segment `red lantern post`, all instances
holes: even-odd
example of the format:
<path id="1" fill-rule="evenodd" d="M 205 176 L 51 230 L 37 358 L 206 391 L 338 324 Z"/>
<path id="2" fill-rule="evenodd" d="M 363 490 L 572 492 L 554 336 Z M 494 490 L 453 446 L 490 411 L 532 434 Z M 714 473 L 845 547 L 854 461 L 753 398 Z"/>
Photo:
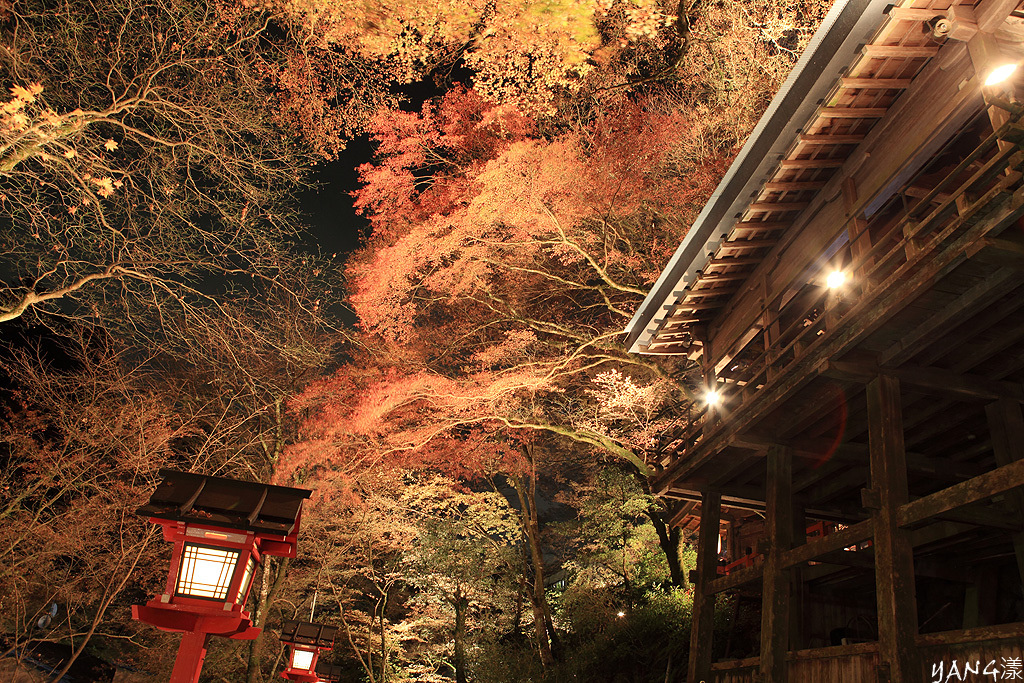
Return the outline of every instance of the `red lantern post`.
<path id="1" fill-rule="evenodd" d="M 281 642 L 291 647 L 288 668 L 280 675 L 288 680 L 315 683 L 323 680 L 318 673 L 318 660 L 320 652 L 333 649 L 334 641 L 338 628 L 333 626 L 289 620 L 282 624 Z"/>
<path id="2" fill-rule="evenodd" d="M 137 511 L 163 527 L 164 540 L 174 544 L 165 591 L 144 605 L 133 605 L 133 618 L 166 631 L 184 633 L 170 683 L 195 683 L 199 678 L 210 635 L 249 640 L 256 638 L 262 630 L 253 626 L 245 607 L 252 578 L 263 554 L 294 558 L 302 504 L 311 491 L 180 472 L 164 469 L 159 472 L 163 479 L 148 503 Z"/>

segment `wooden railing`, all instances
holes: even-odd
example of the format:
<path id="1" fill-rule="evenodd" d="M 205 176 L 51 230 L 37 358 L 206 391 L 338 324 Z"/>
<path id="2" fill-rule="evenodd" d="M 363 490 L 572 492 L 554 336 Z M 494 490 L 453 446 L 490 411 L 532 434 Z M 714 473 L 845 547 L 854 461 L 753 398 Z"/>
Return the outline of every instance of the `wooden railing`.
<path id="1" fill-rule="evenodd" d="M 760 395 L 773 379 L 794 371 L 807 356 L 854 323 L 848 315 L 853 310 L 863 310 L 861 304 L 872 299 L 879 300 L 897 284 L 923 268 L 982 218 L 996 199 L 1019 188 L 1024 157 L 1019 143 L 1024 137 L 1020 114 L 989 136 L 923 196 L 908 196 L 907 189 L 916 187 L 924 170 L 905 184 L 875 215 L 883 215 L 902 205 L 902 215 L 872 233 L 873 245 L 848 263 L 844 271 L 854 275 L 841 293 L 808 285 L 783 308 L 770 316 L 766 311 L 758 332 L 720 374 L 719 392 L 729 410 L 734 412 Z M 655 456 L 664 465 L 684 457 L 702 441 L 707 414 L 705 410 Z M 980 163 L 980 167 L 957 187 L 950 187 L 958 178 Z"/>

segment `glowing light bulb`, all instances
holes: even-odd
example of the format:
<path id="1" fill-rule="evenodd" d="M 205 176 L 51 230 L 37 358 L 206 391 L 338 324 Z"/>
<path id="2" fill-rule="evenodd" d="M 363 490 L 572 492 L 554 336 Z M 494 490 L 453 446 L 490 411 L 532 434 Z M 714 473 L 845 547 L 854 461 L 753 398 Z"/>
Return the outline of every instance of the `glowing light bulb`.
<path id="1" fill-rule="evenodd" d="M 846 282 L 846 275 L 842 270 L 837 270 L 832 272 L 827 276 L 826 283 L 829 288 L 834 289 L 841 287 Z"/>
<path id="2" fill-rule="evenodd" d="M 623 611 L 620 611 L 616 613 L 619 618 L 623 618 L 625 616 L 625 612 Z"/>
<path id="3" fill-rule="evenodd" d="M 1003 82 L 1010 78 L 1017 69 L 1017 64 L 1013 63 L 1009 63 L 1000 66 L 992 70 L 984 82 L 984 86 L 992 86 Z"/>
<path id="4" fill-rule="evenodd" d="M 705 397 L 706 401 L 709 406 L 714 406 L 719 404 L 721 400 L 721 396 L 718 391 L 712 389 L 707 392 Z"/>
<path id="5" fill-rule="evenodd" d="M 293 650 L 292 667 L 296 669 L 307 670 L 311 669 L 314 653 L 315 652 L 299 649 Z"/>

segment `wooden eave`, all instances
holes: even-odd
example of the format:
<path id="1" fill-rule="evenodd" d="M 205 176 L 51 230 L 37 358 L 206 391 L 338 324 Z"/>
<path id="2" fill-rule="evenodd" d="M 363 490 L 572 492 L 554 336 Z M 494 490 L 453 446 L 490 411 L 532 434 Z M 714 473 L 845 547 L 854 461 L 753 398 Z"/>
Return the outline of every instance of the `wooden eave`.
<path id="1" fill-rule="evenodd" d="M 874 38 L 862 48 L 860 55 L 836 81 L 829 97 L 821 105 L 742 213 L 735 216 L 730 228 L 720 231 L 720 239 L 693 281 L 687 284 L 683 298 L 670 307 L 662 328 L 647 345 L 643 352 L 655 354 L 689 353 L 691 346 L 690 330 L 694 325 L 709 325 L 781 241 L 833 179 L 843 174 L 843 168 L 856 149 L 939 50 L 932 35 L 922 30 L 923 16 L 941 16 L 950 3 L 934 0 L 928 3 L 906 2 L 901 7 L 913 6 L 919 13 L 908 16 L 892 10 Z"/>
<path id="2" fill-rule="evenodd" d="M 863 387 L 881 373 L 900 378 L 904 390 L 906 435 L 912 494 L 923 498 L 981 475 L 995 466 L 986 405 L 1002 400 L 1024 401 L 1024 203 L 1023 166 L 1024 118 L 1006 124 L 961 163 L 939 187 L 915 176 L 943 150 L 942 144 L 987 121 L 979 86 L 965 43 L 952 41 L 935 51 L 864 50 L 843 75 L 742 212 L 732 215 L 729 229 L 719 232 L 696 276 L 679 291 L 644 352 L 701 356 L 710 340 L 711 369 L 728 400 L 724 417 L 716 426 L 697 421 L 663 439 L 653 488 L 666 497 L 697 501 L 703 491 L 716 491 L 742 509 L 755 510 L 764 505 L 764 456 L 770 444 L 795 448 L 794 488 L 813 518 L 856 524 L 866 516 L 860 495 L 867 477 L 867 421 Z M 835 244 L 862 278 L 837 305 L 796 292 L 786 305 L 805 317 L 806 330 L 768 340 L 773 314 L 767 306 L 796 281 L 814 285 L 810 267 L 822 271 Z M 923 13 L 947 11 L 948 3 L 914 2 L 893 10 L 870 44 L 898 47 L 927 47 Z M 985 529 L 1019 530 L 992 501 L 979 500 L 929 519 L 960 530 L 975 529 L 978 544 Z M 904 214 L 885 227 L 866 251 L 849 260 L 863 214 L 882 215 L 885 201 L 904 201 Z M 997 35 L 1019 56 L 1024 55 L 1024 14 L 1010 16 Z M 862 136 L 862 142 L 812 143 L 800 136 Z M 871 117 L 835 116 L 843 108 L 871 110 Z M 905 163 L 913 156 L 921 163 L 908 172 Z"/>

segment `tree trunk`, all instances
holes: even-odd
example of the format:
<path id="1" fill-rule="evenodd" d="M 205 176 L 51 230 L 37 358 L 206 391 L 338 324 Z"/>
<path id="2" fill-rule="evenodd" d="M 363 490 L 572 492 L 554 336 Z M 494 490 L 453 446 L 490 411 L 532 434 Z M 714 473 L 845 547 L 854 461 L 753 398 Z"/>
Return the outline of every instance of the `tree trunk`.
<path id="1" fill-rule="evenodd" d="M 282 558 L 276 561 L 269 556 L 264 559 L 259 589 L 253 613 L 253 626 L 261 626 L 265 624 L 269 607 L 274 597 L 281 586 L 285 577 L 289 558 Z M 246 677 L 246 683 L 258 683 L 263 680 L 260 662 L 263 635 L 262 633 L 255 639 L 249 642 Z"/>
<path id="2" fill-rule="evenodd" d="M 669 569 L 672 586 L 683 588 L 687 588 L 687 580 L 682 569 L 679 548 L 681 530 L 677 527 L 671 527 L 666 523 L 667 510 L 654 503 L 647 511 L 647 515 L 651 520 L 659 539 L 659 545 L 665 555 Z"/>
<path id="3" fill-rule="evenodd" d="M 669 569 L 672 586 L 683 588 L 688 587 L 688 582 L 682 568 L 679 547 L 681 536 L 681 530 L 677 527 L 670 527 L 668 521 L 675 510 L 656 500 L 655 499 L 645 513 L 651 520 L 659 539 L 659 546 L 665 555 Z M 647 495 L 652 495 L 649 479 L 638 471 L 634 471 L 633 475 L 637 478 L 641 488 Z"/>
<path id="4" fill-rule="evenodd" d="M 549 607 L 546 601 L 544 579 L 544 567 L 536 502 L 536 480 L 535 471 L 514 480 L 516 490 L 521 506 L 520 520 L 530 554 L 528 558 L 532 567 L 533 585 L 530 594 L 534 620 L 534 626 L 542 664 L 547 668 L 554 664 L 554 650 L 557 649 L 558 642 Z M 527 452 L 527 456 L 533 465 L 532 457 Z"/>
<path id="5" fill-rule="evenodd" d="M 453 602 L 455 609 L 455 627 L 454 650 L 455 671 L 456 683 L 467 683 L 465 644 L 466 632 L 466 621 L 469 602 L 460 587 L 455 594 Z"/>
<path id="6" fill-rule="evenodd" d="M 378 604 L 379 613 L 378 618 L 380 629 L 380 682 L 387 683 L 388 679 L 388 656 L 386 636 L 386 622 L 385 618 L 388 599 L 388 588 L 386 585 L 382 590 L 382 596 Z"/>

